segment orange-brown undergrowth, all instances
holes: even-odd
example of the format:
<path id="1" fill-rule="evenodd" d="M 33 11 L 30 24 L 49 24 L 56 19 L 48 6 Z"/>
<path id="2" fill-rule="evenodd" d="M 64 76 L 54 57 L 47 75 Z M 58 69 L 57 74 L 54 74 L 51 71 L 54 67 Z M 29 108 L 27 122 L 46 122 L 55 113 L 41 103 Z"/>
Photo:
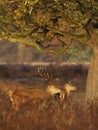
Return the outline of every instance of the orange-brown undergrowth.
<path id="1" fill-rule="evenodd" d="M 5 94 L 3 90 L 0 90 L 0 130 L 98 130 L 98 108 L 97 104 L 95 104 L 89 101 L 84 105 L 85 104 L 79 102 L 83 98 L 78 98 L 75 93 L 62 102 L 58 100 L 54 100 L 54 98 L 50 98 L 43 101 L 42 100 L 38 100 L 38 102 L 34 102 L 30 99 L 27 100 L 21 104 L 19 105 L 20 109 L 16 111 L 12 106 L 11 100 L 10 100 L 9 96 Z M 48 82 L 46 80 L 45 84 L 42 82 L 29 80 L 26 82 L 18 82 L 13 80 L 13 79 L 18 78 L 26 78 L 35 77 L 39 78 L 37 74 L 36 76 L 34 72 L 34 67 L 33 69 L 24 67 L 18 70 L 19 69 L 14 69 L 11 67 L 9 71 L 6 67 L 4 68 L 5 67 L 1 68 L 0 79 L 0 86 L 6 90 L 8 90 L 4 88 L 14 87 L 17 88 L 25 87 L 29 87 L 31 85 L 36 88 L 45 89 L 45 87 Z M 85 91 L 85 81 L 87 70 L 82 69 L 83 66 L 73 67 L 72 66 L 72 70 L 70 66 L 65 67 L 65 66 L 61 68 L 56 70 L 54 66 L 50 67 L 51 68 L 47 68 L 49 72 L 52 72 L 52 75 L 57 78 L 60 77 L 63 81 L 57 84 L 61 86 L 66 82 L 70 80 L 73 81 L 71 82 L 77 86 L 78 86 L 78 94 L 79 90 L 86 92 Z M 12 81 L 7 80 L 6 82 L 4 78 L 8 78 Z"/>
<path id="2" fill-rule="evenodd" d="M 62 102 L 58 101 L 60 100 L 55 100 L 52 98 L 43 101 L 39 100 L 39 102 L 34 102 L 30 99 L 26 100 L 26 102 L 25 102 L 20 105 L 20 109 L 16 111 L 12 106 L 9 97 L 1 92 L 0 95 L 0 130 L 43 130 L 97 130 L 98 128 L 98 106 L 90 102 L 84 105 L 79 102 L 79 98 L 78 100 L 74 98 L 71 96 Z M 11 83 L 8 84 L 4 83 L 1 85 L 5 85 L 7 88 L 7 85 L 14 85 L 16 86 L 20 84 Z"/>
<path id="3" fill-rule="evenodd" d="M 71 100 L 62 103 L 52 100 L 47 101 L 49 102 L 40 102 L 38 105 L 36 102 L 36 104 L 30 101 L 27 102 L 23 104 L 19 110 L 20 111 L 16 111 L 8 104 L 8 101 L 6 104 L 3 102 L 0 103 L 1 108 L 0 113 L 0 125 L 1 129 L 0 130 L 23 130 L 51 130 L 49 129 L 56 130 L 96 130 L 98 129 L 98 107 L 96 106 L 92 103 L 87 103 L 85 106 Z"/>

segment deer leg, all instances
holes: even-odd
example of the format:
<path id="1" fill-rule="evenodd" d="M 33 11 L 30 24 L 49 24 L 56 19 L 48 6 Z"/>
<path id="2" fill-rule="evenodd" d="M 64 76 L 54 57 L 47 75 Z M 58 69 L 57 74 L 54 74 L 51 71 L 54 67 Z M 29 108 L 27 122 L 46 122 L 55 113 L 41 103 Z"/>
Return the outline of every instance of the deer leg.
<path id="1" fill-rule="evenodd" d="M 19 103 L 11 96 L 10 95 L 10 99 L 12 103 L 12 108 L 13 106 L 16 111 L 19 110 Z"/>

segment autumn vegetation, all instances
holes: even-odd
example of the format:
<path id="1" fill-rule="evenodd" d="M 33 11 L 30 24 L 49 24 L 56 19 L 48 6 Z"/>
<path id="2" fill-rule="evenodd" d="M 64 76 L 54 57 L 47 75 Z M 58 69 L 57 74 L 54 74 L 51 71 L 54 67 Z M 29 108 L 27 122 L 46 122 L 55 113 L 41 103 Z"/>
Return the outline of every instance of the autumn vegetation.
<path id="1" fill-rule="evenodd" d="M 59 70 L 52 65 L 46 66 L 24 66 L 20 65 L 16 66 L 5 66 L 7 65 L 0 66 L 1 70 L 0 77 L 0 129 L 3 130 L 14 130 L 12 129 L 19 130 L 23 129 L 26 130 L 33 130 L 31 129 L 38 130 L 43 130 L 43 129 L 47 130 L 51 129 L 56 130 L 63 130 L 61 129 L 72 130 L 74 129 L 79 130 L 84 130 L 88 129 L 88 130 L 92 129 L 97 130 L 98 126 L 98 106 L 92 102 L 88 101 L 84 106 L 83 99 L 85 99 L 85 87 L 88 69 L 88 65 L 75 64 L 77 65 L 73 65 L 67 66 L 68 65 L 62 66 Z M 9 96 L 7 94 L 7 90 L 11 89 L 16 88 L 17 90 L 22 88 L 27 89 L 28 92 L 31 89 L 35 90 L 35 88 L 43 90 L 47 87 L 47 84 L 54 84 L 59 87 L 62 88 L 65 82 L 69 81 L 76 86 L 77 86 L 77 91 L 75 92 L 71 92 L 71 93 L 68 98 L 61 102 L 58 99 L 50 98 L 42 100 L 38 99 L 39 100 L 33 100 L 30 98 L 26 99 L 26 102 L 22 102 L 22 99 L 24 99 L 27 97 L 22 97 L 22 94 L 20 90 L 20 95 L 17 100 L 19 104 L 19 108 L 17 111 L 13 106 Z M 46 71 L 50 77 L 49 76 L 47 77 Z M 16 94 L 12 96 L 17 96 L 17 94 Z M 31 80 L 31 76 L 32 74 L 32 78 Z M 40 74 L 39 72 L 40 69 Z"/>
<path id="2" fill-rule="evenodd" d="M 53 1 L 45 0 L 47 1 L 41 0 L 32 0 L 34 1 L 26 0 L 18 0 L 20 1 L 14 0 L 16 1 L 10 0 L 9 0 L 0 1 L 0 33 L 0 38 L 1 40 L 5 39 L 10 41 L 13 43 L 18 42 L 19 44 L 19 48 L 21 48 L 20 43 L 26 44 L 37 49 L 39 51 L 43 53 L 47 52 L 56 54 L 57 56 L 66 53 L 70 50 L 70 46 L 74 46 L 78 51 L 80 46 L 86 45 L 92 48 L 93 52 L 92 56 L 92 60 L 88 75 L 86 87 L 86 100 L 91 99 L 89 100 L 94 100 L 98 95 L 97 91 L 98 81 L 98 76 L 97 78 L 98 72 L 98 40 L 98 4 L 97 0 L 79 0 L 81 1 L 75 0 L 70 0 L 72 1 L 66 0 L 51 0 Z"/>
<path id="3" fill-rule="evenodd" d="M 56 130 L 77 130 L 98 130 L 98 1 L 96 0 L 46 0 L 4 0 L 0 2 L 0 40 L 7 40 L 13 43 L 11 44 L 17 43 L 19 48 L 20 49 L 24 47 L 24 44 L 26 44 L 37 49 L 40 53 L 50 53 L 57 56 L 69 52 L 72 46 L 78 51 L 80 47 L 89 46 L 92 50 L 92 57 L 90 66 L 82 66 L 81 64 L 77 66 L 57 66 L 57 64 L 44 67 L 40 66 L 34 66 L 32 69 L 32 66 L 18 66 L 20 65 L 12 66 L 10 64 L 6 66 L 1 66 L 0 77 L 0 124 L 1 130 L 12 130 L 14 129 L 19 130 L 23 129 L 24 130 L 47 130 L 51 129 Z M 38 102 L 33 102 L 36 100 L 29 99 L 24 102 L 24 97 L 22 97 L 23 103 L 18 107 L 21 108 L 17 111 L 12 107 L 10 98 L 7 94 L 7 89 L 22 87 L 28 89 L 34 89 L 35 87 L 39 89 L 43 89 L 50 85 L 55 85 L 60 87 L 64 87 L 65 82 L 66 83 L 71 81 L 77 87 L 78 93 L 76 92 L 71 93 L 68 98 L 61 102 L 57 99 L 56 101 L 54 98 L 45 100 L 38 100 Z M 21 56 L 21 53 L 18 55 Z M 20 96 L 21 99 L 21 93 Z"/>

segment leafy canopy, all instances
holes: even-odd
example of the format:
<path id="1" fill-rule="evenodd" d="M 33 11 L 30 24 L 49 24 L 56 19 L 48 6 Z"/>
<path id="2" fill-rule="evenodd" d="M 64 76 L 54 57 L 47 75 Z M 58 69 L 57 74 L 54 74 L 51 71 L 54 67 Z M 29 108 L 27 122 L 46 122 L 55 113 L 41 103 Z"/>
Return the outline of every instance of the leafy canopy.
<path id="1" fill-rule="evenodd" d="M 50 52 L 55 52 L 59 54 L 62 53 L 66 52 L 66 51 L 74 41 L 78 41 L 86 44 L 92 46 L 91 40 L 90 40 L 86 30 L 89 24 L 96 24 L 98 20 L 98 2 L 93 0 L 4 0 L 0 0 L 0 39 L 7 39 L 13 42 L 18 42 L 27 44 L 32 46 L 43 52 L 49 51 Z"/>

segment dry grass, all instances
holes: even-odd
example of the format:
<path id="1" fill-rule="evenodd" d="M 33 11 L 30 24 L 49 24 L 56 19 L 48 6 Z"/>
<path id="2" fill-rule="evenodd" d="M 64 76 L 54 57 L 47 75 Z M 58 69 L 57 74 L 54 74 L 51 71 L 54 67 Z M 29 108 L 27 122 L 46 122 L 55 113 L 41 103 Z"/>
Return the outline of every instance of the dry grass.
<path id="1" fill-rule="evenodd" d="M 62 103 L 53 100 L 49 100 L 46 102 L 34 103 L 30 100 L 27 102 L 21 105 L 20 109 L 19 111 L 15 111 L 11 106 L 10 100 L 9 102 L 7 98 L 5 103 L 4 104 L 4 100 L 0 102 L 1 109 L 0 112 L 0 125 L 2 129 L 3 130 L 26 130 L 52 130 L 50 129 L 57 130 L 97 130 L 98 128 L 98 107 L 91 103 L 87 103 L 85 106 L 80 104 L 77 102 L 70 100 L 65 101 Z"/>
<path id="2" fill-rule="evenodd" d="M 38 102 L 35 102 L 31 99 L 28 100 L 20 105 L 20 109 L 16 111 L 12 106 L 12 104 L 9 98 L 6 94 L 6 91 L 4 94 L 2 89 L 1 91 L 0 89 L 0 130 L 98 130 L 98 107 L 97 105 L 92 103 L 93 102 L 87 102 L 84 106 L 83 101 L 83 100 L 85 96 L 84 92 L 85 92 L 83 81 L 85 82 L 85 78 L 87 73 L 87 69 L 86 72 L 82 70 L 81 69 L 77 71 L 76 69 L 70 71 L 71 77 L 70 75 L 66 76 L 65 73 L 67 74 L 68 68 L 68 66 L 66 71 L 65 68 L 61 68 L 59 71 L 55 71 L 54 67 L 50 68 L 52 69 L 48 68 L 48 71 L 54 74 L 52 75 L 57 78 L 58 77 L 59 77 L 63 80 L 58 83 L 57 84 L 62 86 L 67 79 L 67 81 L 71 79 L 72 79 L 72 83 L 76 84 L 78 87 L 78 92 L 74 93 L 71 93 L 71 94 L 68 99 L 67 99 L 62 102 L 61 102 L 57 99 L 56 101 L 52 98 L 45 100 L 38 100 Z M 39 88 L 43 89 L 47 84 L 49 82 L 45 81 L 45 83 L 41 82 L 35 81 L 30 80 L 24 83 L 25 82 L 17 82 L 11 79 L 15 78 L 15 76 L 19 78 L 22 77 L 30 77 L 28 78 L 35 76 L 34 68 L 25 69 L 21 68 L 20 70 L 16 69 L 16 70 L 7 71 L 9 70 L 3 71 L 6 69 L 3 69 L 1 73 L 1 77 L 0 86 L 3 88 L 15 87 L 16 88 L 21 87 L 21 88 L 25 87 L 29 89 L 29 86 L 32 85 L 32 88 Z M 11 81 L 5 81 L 6 75 L 8 76 Z M 81 86 L 79 83 L 78 81 L 81 81 Z M 39 78 L 38 75 L 35 77 Z M 82 86 L 83 86 L 82 90 L 81 87 Z M 84 78 L 83 76 L 84 73 Z"/>
<path id="3" fill-rule="evenodd" d="M 17 111 L 13 108 L 10 100 L 9 97 L 1 92 L 0 95 L 0 125 L 1 129 L 0 130 L 41 130 L 97 130 L 98 128 L 98 106 L 90 102 L 84 105 L 80 103 L 80 99 L 83 98 L 83 95 L 80 96 L 80 94 L 76 93 L 70 95 L 70 97 L 62 102 L 61 102 L 58 100 L 50 99 L 52 98 L 45 100 L 38 100 L 38 102 L 34 102 L 32 99 L 28 100 L 20 105 L 20 109 Z M 1 86 L 4 87 L 8 87 L 14 85 L 14 87 L 18 85 L 19 84 L 13 83 L 5 84 L 7 83 L 3 83 L 1 84 L 5 86 Z"/>

